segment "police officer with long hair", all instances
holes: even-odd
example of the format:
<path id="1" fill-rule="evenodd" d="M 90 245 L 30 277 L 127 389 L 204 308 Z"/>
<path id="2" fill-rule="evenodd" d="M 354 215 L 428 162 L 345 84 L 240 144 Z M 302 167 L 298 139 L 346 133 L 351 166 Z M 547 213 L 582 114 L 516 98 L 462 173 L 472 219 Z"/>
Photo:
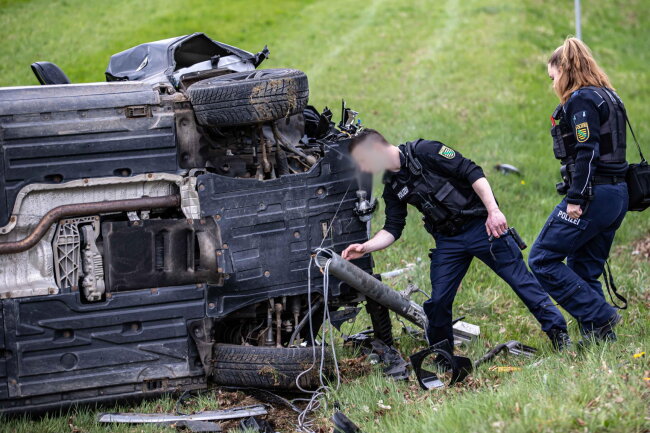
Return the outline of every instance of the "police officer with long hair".
<path id="1" fill-rule="evenodd" d="M 614 90 L 607 76 L 594 59 L 588 47 L 577 38 L 569 38 L 551 54 L 548 64 L 548 73 L 561 103 L 551 117 L 554 156 L 560 160 L 563 182 L 557 185 L 558 192 L 567 196 L 554 209 L 531 249 L 529 266 L 549 295 L 578 321 L 585 342 L 615 340 L 614 326 L 622 319 L 615 308 L 606 301 L 599 278 L 603 272 L 616 231 L 622 223 L 628 207 L 628 195 L 625 177 L 628 165 L 626 161 L 626 117 L 624 105 Z"/>

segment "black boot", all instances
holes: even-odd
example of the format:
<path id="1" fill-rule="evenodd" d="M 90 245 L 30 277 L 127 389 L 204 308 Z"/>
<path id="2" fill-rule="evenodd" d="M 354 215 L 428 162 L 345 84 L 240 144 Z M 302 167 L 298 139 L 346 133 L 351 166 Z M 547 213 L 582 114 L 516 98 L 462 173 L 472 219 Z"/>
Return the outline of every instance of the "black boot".
<path id="1" fill-rule="evenodd" d="M 572 342 L 568 333 L 566 329 L 552 328 L 547 334 L 555 350 L 560 351 L 569 350 L 572 346 Z"/>
<path id="2" fill-rule="evenodd" d="M 622 319 L 622 316 L 616 313 L 604 326 L 588 329 L 582 328 L 583 340 L 579 343 L 581 347 L 585 347 L 592 343 L 609 342 L 613 342 L 617 340 L 617 336 L 613 329 Z"/>

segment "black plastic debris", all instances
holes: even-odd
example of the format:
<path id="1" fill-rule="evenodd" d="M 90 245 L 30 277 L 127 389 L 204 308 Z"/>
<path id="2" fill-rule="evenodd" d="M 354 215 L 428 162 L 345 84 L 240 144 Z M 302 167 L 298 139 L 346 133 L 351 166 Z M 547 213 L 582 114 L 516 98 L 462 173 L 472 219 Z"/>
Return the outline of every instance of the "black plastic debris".
<path id="1" fill-rule="evenodd" d="M 522 175 L 518 168 L 512 165 L 508 164 L 496 164 L 494 168 L 503 174 L 509 174 L 513 173 L 518 175 Z"/>
<path id="2" fill-rule="evenodd" d="M 426 338 L 424 333 L 425 332 L 420 329 L 408 326 L 409 325 L 404 325 L 402 328 L 402 333 L 411 337 L 417 340 L 427 341 L 426 340 Z"/>
<path id="3" fill-rule="evenodd" d="M 356 307 L 347 306 L 343 308 L 330 313 L 330 322 L 337 330 L 341 331 L 341 325 L 346 322 L 355 318 L 356 318 L 362 308 Z"/>
<path id="4" fill-rule="evenodd" d="M 453 355 L 453 351 L 447 339 L 410 356 L 410 360 L 416 375 L 419 385 L 426 390 L 447 387 L 464 380 L 473 369 L 473 364 L 469 358 Z M 431 361 L 431 365 L 436 367 L 436 372 L 423 368 L 424 361 Z"/>
<path id="5" fill-rule="evenodd" d="M 409 369 L 410 363 L 403 358 L 398 350 L 392 346 L 388 346 L 380 340 L 376 339 L 371 342 L 372 352 L 378 355 L 381 363 L 384 365 L 383 372 L 387 377 L 390 377 L 396 380 L 408 380 L 410 373 Z"/>
<path id="6" fill-rule="evenodd" d="M 168 423 L 170 426 L 175 428 L 180 431 L 191 432 L 202 432 L 219 433 L 223 431 L 220 424 L 214 422 L 206 421 L 176 421 L 178 422 Z"/>
<path id="7" fill-rule="evenodd" d="M 489 351 L 481 358 L 476 361 L 474 365 L 476 367 L 480 365 L 485 362 L 489 361 L 493 359 L 500 353 L 506 351 L 511 354 L 518 356 L 524 356 L 530 358 L 534 357 L 537 351 L 538 350 L 530 346 L 525 345 L 517 340 L 512 340 L 505 343 L 499 344 Z"/>
<path id="8" fill-rule="evenodd" d="M 305 133 L 307 137 L 311 137 L 313 139 L 324 139 L 333 134 L 336 134 L 335 125 L 332 121 L 332 113 L 330 109 L 326 107 L 321 114 L 313 106 L 308 105 L 303 113 L 305 120 Z"/>
<path id="9" fill-rule="evenodd" d="M 362 433 L 359 427 L 355 424 L 346 416 L 342 412 L 338 411 L 334 413 L 331 419 L 334 425 L 334 433 Z"/>
<path id="10" fill-rule="evenodd" d="M 410 363 L 402 357 L 400 353 L 394 346 L 385 344 L 382 340 L 373 337 L 374 331 L 370 329 L 351 335 L 343 335 L 344 343 L 361 348 L 362 353 L 368 356 L 368 360 L 373 360 L 383 365 L 383 371 L 386 376 L 398 380 L 407 380 L 410 374 Z"/>
<path id="11" fill-rule="evenodd" d="M 268 421 L 254 417 L 250 417 L 240 421 L 240 427 L 244 430 L 251 431 L 257 433 L 274 433 L 274 429 Z"/>
<path id="12" fill-rule="evenodd" d="M 354 347 L 370 348 L 373 339 L 374 329 L 367 329 L 356 334 L 348 335 L 342 335 L 344 342 L 344 344 L 348 344 Z"/>
<path id="13" fill-rule="evenodd" d="M 175 84 L 179 78 L 175 76 L 175 72 L 186 70 L 192 72 L 191 66 L 207 64 L 202 69 L 222 68 L 229 69 L 234 68 L 234 62 L 238 65 L 234 70 L 249 65 L 245 70 L 254 69 L 268 57 L 269 51 L 267 47 L 256 54 L 213 40 L 201 32 L 142 44 L 113 55 L 105 73 L 107 81 L 141 81 L 157 79 Z"/>

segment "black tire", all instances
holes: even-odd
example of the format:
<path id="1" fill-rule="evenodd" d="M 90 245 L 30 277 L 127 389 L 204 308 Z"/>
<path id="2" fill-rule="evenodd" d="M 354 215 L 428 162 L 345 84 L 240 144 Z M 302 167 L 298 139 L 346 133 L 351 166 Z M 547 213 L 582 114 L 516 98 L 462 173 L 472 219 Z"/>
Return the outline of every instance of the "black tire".
<path id="1" fill-rule="evenodd" d="M 309 90 L 307 76 L 302 71 L 290 69 L 262 69 L 254 71 L 228 74 L 211 78 L 195 83 L 188 88 L 188 95 L 193 107 L 198 123 L 204 126 L 213 127 L 223 127 L 247 125 L 273 121 L 302 112 L 307 105 Z"/>
<path id="2" fill-rule="evenodd" d="M 224 344 L 216 344 L 214 351 L 214 360 L 213 378 L 216 384 L 223 385 L 264 388 L 287 389 L 296 389 L 296 378 L 313 364 L 313 354 L 312 347 L 286 348 Z M 300 386 L 305 389 L 317 389 L 320 385 L 319 375 L 320 355 L 321 348 L 316 346 L 316 365 L 310 371 L 300 377 Z M 330 373 L 333 369 L 333 358 L 328 350 L 324 363 L 326 372 Z"/>

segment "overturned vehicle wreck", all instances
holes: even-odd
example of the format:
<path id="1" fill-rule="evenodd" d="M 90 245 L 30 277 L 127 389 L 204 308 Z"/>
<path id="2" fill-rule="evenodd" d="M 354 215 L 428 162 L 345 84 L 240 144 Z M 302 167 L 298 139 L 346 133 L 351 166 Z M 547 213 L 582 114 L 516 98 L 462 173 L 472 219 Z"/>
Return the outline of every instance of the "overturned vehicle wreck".
<path id="1" fill-rule="evenodd" d="M 323 302 L 323 280 L 317 268 L 309 274 L 312 250 L 325 247 L 339 252 L 346 245 L 367 240 L 371 179 L 357 174 L 347 156 L 347 142 L 356 128 L 353 111 L 344 109 L 342 122 L 336 128 L 327 109 L 321 114 L 307 104 L 309 92 L 306 74 L 292 69 L 257 69 L 269 50 L 254 54 L 209 39 L 200 33 L 138 46 L 111 57 L 106 83 L 70 84 L 64 73 L 53 64 L 42 62 L 31 65 L 42 86 L 0 88 L 0 324 L 0 413 L 48 410 L 85 402 L 98 402 L 204 388 L 209 381 L 226 385 L 292 388 L 313 357 L 314 336 L 305 325 L 310 312 L 316 334 L 324 307 L 332 311 L 362 303 L 365 297 L 344 282 L 331 278 L 327 302 Z M 386 310 L 373 305 L 371 317 L 387 339 L 391 329 Z M 370 256 L 355 262 L 367 273 L 373 272 Z M 298 380 L 303 387 L 314 386 L 315 378 L 304 374 Z"/>

